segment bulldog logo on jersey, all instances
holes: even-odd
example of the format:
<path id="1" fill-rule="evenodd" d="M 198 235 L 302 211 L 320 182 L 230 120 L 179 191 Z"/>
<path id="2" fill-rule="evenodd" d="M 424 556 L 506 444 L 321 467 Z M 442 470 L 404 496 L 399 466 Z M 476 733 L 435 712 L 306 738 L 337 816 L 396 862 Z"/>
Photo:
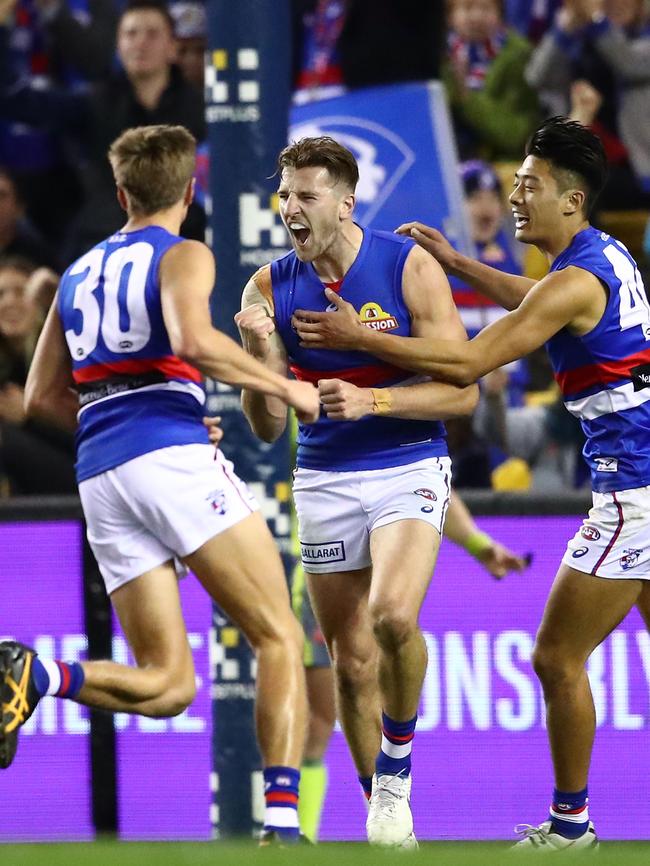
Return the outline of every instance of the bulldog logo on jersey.
<path id="1" fill-rule="evenodd" d="M 386 331 L 398 328 L 399 326 L 396 318 L 382 309 L 380 305 L 374 302 L 368 302 L 362 306 L 359 312 L 359 320 L 366 326 L 373 330 L 382 331 Z"/>

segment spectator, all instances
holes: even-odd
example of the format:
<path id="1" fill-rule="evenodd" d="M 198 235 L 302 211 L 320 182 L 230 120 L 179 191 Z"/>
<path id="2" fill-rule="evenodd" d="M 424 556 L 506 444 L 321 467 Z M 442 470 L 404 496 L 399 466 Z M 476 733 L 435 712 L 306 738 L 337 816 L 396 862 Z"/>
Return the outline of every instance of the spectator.
<path id="1" fill-rule="evenodd" d="M 72 435 L 26 419 L 23 405 L 24 387 L 28 369 L 45 313 L 39 302 L 51 296 L 51 285 L 57 281 L 56 274 L 37 272 L 29 261 L 14 256 L 0 260 L 0 474 L 8 481 L 11 494 L 75 493 L 74 448 Z"/>
<path id="2" fill-rule="evenodd" d="M 117 13 L 113 0 L 8 0 L 13 11 L 8 60 L 16 76 L 42 90 L 52 86 L 81 87 L 88 80 L 95 80 L 109 73 L 114 55 L 112 41 Z M 44 234 L 53 239 L 59 239 L 65 226 L 81 202 L 81 190 L 74 165 L 75 160 L 63 141 L 48 130 L 3 118 L 0 122 L 0 162 L 12 170 L 19 178 L 30 216 Z"/>
<path id="3" fill-rule="evenodd" d="M 106 155 L 109 145 L 124 129 L 135 126 L 168 123 L 185 125 L 199 140 L 205 136 L 203 95 L 186 82 L 175 64 L 176 46 L 173 34 L 173 21 L 166 8 L 153 0 L 133 0 L 123 11 L 118 24 L 117 49 L 123 70 L 87 94 L 63 90 L 42 92 L 13 80 L 4 60 L 8 29 L 0 26 L 0 111 L 16 120 L 37 124 L 57 132 L 74 136 L 84 147 L 86 158 L 82 171 L 85 193 L 85 201 L 73 231 L 67 254 L 71 259 L 119 228 L 123 221 L 123 215 L 114 193 L 114 186 Z M 192 219 L 185 223 L 186 236 L 201 237 L 204 226 L 204 216 L 194 207 Z"/>
<path id="4" fill-rule="evenodd" d="M 294 81 L 303 99 L 330 95 L 324 87 L 361 87 L 406 81 L 434 79 L 439 77 L 442 45 L 440 21 L 443 17 L 443 0 L 402 0 L 398 3 L 393 0 L 292 0 L 294 31 Z"/>
<path id="5" fill-rule="evenodd" d="M 568 114 L 593 128 L 603 141 L 610 165 L 610 179 L 600 198 L 601 207 L 626 209 L 650 206 L 650 133 L 646 122 L 650 112 L 650 23 L 644 0 L 565 0 L 552 29 L 536 49 L 526 70 L 526 79 L 538 90 L 549 114 Z"/>
<path id="6" fill-rule="evenodd" d="M 37 264 L 52 267 L 56 266 L 53 253 L 36 229 L 32 226 L 26 217 L 24 203 L 16 181 L 10 172 L 0 166 L 0 257 L 17 256 L 25 258 Z"/>
<path id="7" fill-rule="evenodd" d="M 522 78 L 532 50 L 528 41 L 514 31 L 505 27 L 501 0 L 449 0 L 449 16 L 448 53 L 443 75 L 451 104 L 461 156 L 465 158 L 480 155 L 492 160 L 519 159 L 526 139 L 535 125 L 538 115 L 537 95 Z"/>
<path id="8" fill-rule="evenodd" d="M 507 23 L 532 43 L 537 44 L 552 24 L 554 16 L 560 4 L 561 0 L 517 0 L 505 0 L 506 18 Z"/>
<path id="9" fill-rule="evenodd" d="M 198 2 L 181 0 L 172 4 L 169 9 L 174 21 L 174 33 L 177 44 L 177 63 L 185 80 L 203 93 L 204 86 L 205 53 L 207 46 L 207 24 L 205 6 L 203 2 Z"/>

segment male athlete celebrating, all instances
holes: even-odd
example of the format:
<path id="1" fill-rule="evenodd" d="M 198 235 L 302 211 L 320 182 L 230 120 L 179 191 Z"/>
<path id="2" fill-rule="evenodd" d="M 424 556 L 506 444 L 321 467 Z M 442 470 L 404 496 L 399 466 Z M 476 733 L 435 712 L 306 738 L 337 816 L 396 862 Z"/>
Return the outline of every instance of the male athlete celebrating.
<path id="1" fill-rule="evenodd" d="M 0 643 L 0 766 L 7 767 L 14 757 L 19 729 L 44 694 L 53 694 L 112 711 L 163 717 L 183 712 L 195 694 L 194 670 L 179 601 L 174 557 L 181 559 L 250 640 L 258 660 L 257 695 L 258 735 L 265 768 L 265 842 L 298 840 L 297 801 L 306 712 L 301 630 L 292 614 L 279 554 L 255 501 L 224 458 L 211 447 L 201 417 L 204 400 L 201 373 L 236 386 L 262 392 L 281 403 L 295 406 L 302 420 L 313 421 L 318 415 L 318 391 L 308 383 L 291 382 L 266 368 L 211 325 L 209 302 L 215 277 L 213 256 L 206 245 L 177 236 L 193 195 L 196 141 L 184 127 L 156 126 L 128 130 L 112 144 L 109 154 L 120 202 L 129 217 L 123 229 L 83 255 L 64 274 L 38 344 L 26 387 L 27 412 L 72 424 L 79 409 L 76 469 L 89 540 L 137 665 L 133 667 L 102 661 L 69 664 L 40 658 L 16 642 Z"/>
<path id="2" fill-rule="evenodd" d="M 364 790 L 371 799 L 367 827 L 369 841 L 375 844 L 416 847 L 409 802 L 411 755 L 418 703 L 426 666 L 426 648 L 418 626 L 418 614 L 433 572 L 452 480 L 442 418 L 471 412 L 478 396 L 475 386 L 461 388 L 411 377 L 402 370 L 359 352 L 330 353 L 301 348 L 290 320 L 297 307 L 326 307 L 325 285 L 360 308 L 365 328 L 437 339 L 445 337 L 466 338 L 442 269 L 409 239 L 361 228 L 352 221 L 358 170 L 353 154 L 329 137 L 305 139 L 286 148 L 278 157 L 280 213 L 291 238 L 293 252 L 259 271 L 246 286 L 237 320 L 246 349 L 282 375 L 289 369 L 301 380 L 318 382 L 324 413 L 316 424 L 300 424 L 294 490 L 302 558 L 316 614 L 331 656 L 336 680 L 338 711 Z M 273 441 L 285 429 L 286 405 L 244 389 L 243 407 L 255 432 L 266 441 Z M 346 408 L 338 409 L 338 393 L 347 394 Z"/>
<path id="3" fill-rule="evenodd" d="M 297 310 L 294 322 L 303 344 L 314 349 L 356 347 L 400 366 L 463 385 L 547 343 L 549 355 L 568 410 L 581 420 L 586 439 L 584 454 L 592 472 L 593 508 L 568 547 L 556 577 L 537 637 L 532 661 L 544 688 L 549 736 L 555 772 L 555 787 L 549 819 L 537 827 L 525 826 L 519 846 L 556 850 L 596 847 L 597 841 L 587 808 L 587 783 L 595 726 L 594 705 L 585 668 L 586 659 L 637 603 L 647 615 L 650 598 L 650 325 L 650 309 L 639 271 L 625 245 L 588 224 L 588 213 L 606 178 L 606 159 L 601 142 L 590 130 L 563 118 L 552 118 L 541 125 L 529 142 L 510 197 L 518 240 L 538 246 L 547 255 L 551 272 L 538 283 L 502 273 L 456 253 L 438 231 L 413 222 L 401 228 L 455 273 L 512 311 L 465 344 L 427 339 L 406 339 L 362 328 L 353 306 L 326 292 L 339 311 L 325 315 Z"/>

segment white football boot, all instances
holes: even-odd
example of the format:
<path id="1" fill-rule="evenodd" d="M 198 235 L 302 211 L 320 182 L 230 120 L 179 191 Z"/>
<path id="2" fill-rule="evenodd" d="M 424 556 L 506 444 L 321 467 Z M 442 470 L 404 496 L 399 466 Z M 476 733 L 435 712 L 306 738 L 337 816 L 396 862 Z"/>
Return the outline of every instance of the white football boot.
<path id="1" fill-rule="evenodd" d="M 419 847 L 413 831 L 413 820 L 410 807 L 411 776 L 398 775 L 379 775 L 374 774 L 373 778 L 372 793 L 366 825 L 368 841 L 373 845 L 413 850 Z"/>
<path id="2" fill-rule="evenodd" d="M 516 844 L 511 847 L 510 851 L 532 851 L 541 853 L 559 851 L 580 851 L 589 849 L 594 852 L 598 850 L 599 842 L 595 832 L 593 822 L 589 822 L 587 831 L 581 836 L 574 839 L 566 838 L 552 830 L 552 822 L 549 820 L 536 827 L 525 823 L 515 826 L 515 832 L 523 836 Z"/>

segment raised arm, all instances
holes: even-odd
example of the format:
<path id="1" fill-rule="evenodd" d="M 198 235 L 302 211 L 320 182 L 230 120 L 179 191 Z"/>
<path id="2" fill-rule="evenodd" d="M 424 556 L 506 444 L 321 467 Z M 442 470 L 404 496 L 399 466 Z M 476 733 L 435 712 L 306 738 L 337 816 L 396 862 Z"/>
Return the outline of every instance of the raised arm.
<path id="1" fill-rule="evenodd" d="M 399 418 L 418 420 L 439 420 L 472 413 L 478 399 L 478 388 L 473 385 L 465 387 L 429 381 L 388 388 L 360 388 L 337 379 L 320 381 L 319 386 L 321 401 L 329 418 L 341 420 L 355 420 L 367 414 L 376 414 Z M 410 314 L 412 337 L 401 338 L 408 341 L 418 338 L 434 342 L 442 338 L 466 341 L 467 337 L 452 299 L 448 282 L 444 273 L 438 264 L 418 247 L 414 247 L 409 254 L 403 272 L 403 297 Z M 327 295 L 336 304 L 342 302 L 335 292 Z M 368 330 L 365 326 L 359 325 L 362 330 Z"/>
<path id="2" fill-rule="evenodd" d="M 317 391 L 310 383 L 290 381 L 251 356 L 226 334 L 212 327 L 209 302 L 215 277 L 214 259 L 209 249 L 202 243 L 195 241 L 183 241 L 170 249 L 163 257 L 160 268 L 161 299 L 164 319 L 173 351 L 180 357 L 197 367 L 203 374 L 228 384 L 272 396 L 295 408 L 299 417 L 311 422 L 317 418 L 320 410 Z"/>
<path id="3" fill-rule="evenodd" d="M 358 348 L 403 368 L 428 375 L 435 379 L 461 385 L 470 384 L 488 372 L 526 355 L 542 345 L 565 326 L 570 326 L 577 334 L 586 333 L 598 323 L 605 306 L 605 292 L 597 277 L 579 268 L 570 267 L 561 271 L 550 273 L 530 291 L 520 306 L 486 328 L 472 340 L 465 343 L 414 337 L 408 338 L 372 331 L 362 326 L 351 304 L 342 304 L 335 314 L 311 314 L 311 321 L 296 324 L 299 334 L 306 345 L 322 348 Z"/>
<path id="4" fill-rule="evenodd" d="M 438 261 L 447 273 L 458 277 L 474 289 L 482 293 L 505 309 L 512 310 L 517 308 L 536 281 L 519 275 L 508 274 L 473 259 L 458 252 L 438 230 L 418 222 L 411 222 L 402 225 L 397 229 L 397 233 L 411 237 Z"/>
<path id="5" fill-rule="evenodd" d="M 235 317 L 245 351 L 257 359 L 279 375 L 286 377 L 288 370 L 287 356 L 282 342 L 276 330 L 273 315 L 270 274 L 270 266 L 259 270 L 249 281 L 242 294 L 241 310 Z M 242 408 L 254 433 L 265 442 L 272 442 L 279 438 L 286 426 L 287 412 L 286 404 L 275 398 L 245 388 L 242 392 Z"/>

